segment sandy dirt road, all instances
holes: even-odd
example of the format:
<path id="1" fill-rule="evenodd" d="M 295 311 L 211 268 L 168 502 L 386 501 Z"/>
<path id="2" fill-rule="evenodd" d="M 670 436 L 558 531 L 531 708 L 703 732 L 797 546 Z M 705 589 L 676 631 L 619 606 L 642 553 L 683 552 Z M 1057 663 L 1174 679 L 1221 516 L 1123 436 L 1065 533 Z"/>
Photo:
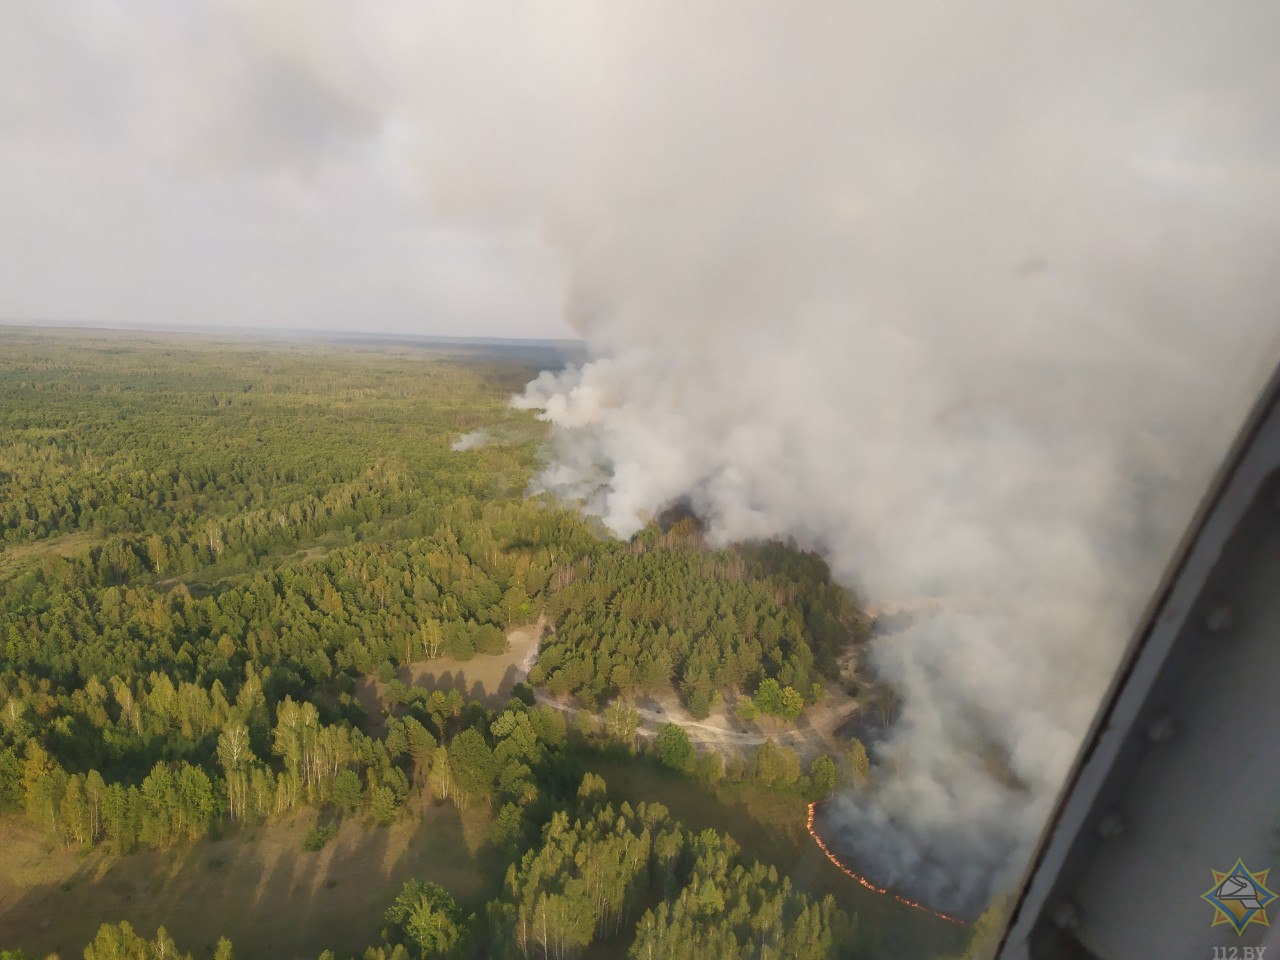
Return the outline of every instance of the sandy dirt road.
<path id="1" fill-rule="evenodd" d="M 674 722 L 683 727 L 695 745 L 722 750 L 727 749 L 740 750 L 758 746 L 768 740 L 792 747 L 803 759 L 810 759 L 822 753 L 839 753 L 846 746 L 836 734 L 837 730 L 860 711 L 859 703 L 833 690 L 823 702 L 813 707 L 793 726 L 766 719 L 758 723 L 748 723 L 733 716 L 730 710 L 721 704 L 705 721 L 696 719 L 683 709 L 674 693 L 659 697 L 649 697 L 636 701 L 635 705 L 640 715 L 639 736 L 653 738 L 662 724 Z M 559 710 L 571 717 L 585 712 L 565 698 L 554 697 L 539 689 L 536 693 L 539 702 Z"/>

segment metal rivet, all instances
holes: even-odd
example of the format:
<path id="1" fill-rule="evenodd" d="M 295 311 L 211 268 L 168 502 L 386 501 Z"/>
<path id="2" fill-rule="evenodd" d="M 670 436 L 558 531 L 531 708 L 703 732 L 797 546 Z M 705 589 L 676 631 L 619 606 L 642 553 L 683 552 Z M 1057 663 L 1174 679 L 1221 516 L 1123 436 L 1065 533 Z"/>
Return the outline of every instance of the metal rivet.
<path id="1" fill-rule="evenodd" d="M 1060 903 L 1053 911 L 1050 920 L 1059 928 L 1066 931 L 1073 931 L 1079 929 L 1081 922 L 1080 910 L 1074 902 L 1068 900 Z"/>
<path id="2" fill-rule="evenodd" d="M 1176 731 L 1176 725 L 1172 716 L 1168 714 L 1162 714 L 1155 718 L 1148 726 L 1146 730 L 1146 736 L 1149 741 L 1156 744 L 1162 744 L 1168 742 L 1173 736 Z"/>
<path id="3" fill-rule="evenodd" d="M 1097 832 L 1100 837 L 1104 839 L 1111 839 L 1120 836 L 1124 831 L 1124 826 L 1122 818 L 1116 813 L 1111 813 L 1102 818 L 1097 827 Z"/>
<path id="4" fill-rule="evenodd" d="M 1210 632 L 1217 633 L 1222 633 L 1232 628 L 1236 622 L 1236 612 L 1234 607 L 1227 603 L 1222 603 L 1211 609 L 1205 619 L 1205 625 Z"/>

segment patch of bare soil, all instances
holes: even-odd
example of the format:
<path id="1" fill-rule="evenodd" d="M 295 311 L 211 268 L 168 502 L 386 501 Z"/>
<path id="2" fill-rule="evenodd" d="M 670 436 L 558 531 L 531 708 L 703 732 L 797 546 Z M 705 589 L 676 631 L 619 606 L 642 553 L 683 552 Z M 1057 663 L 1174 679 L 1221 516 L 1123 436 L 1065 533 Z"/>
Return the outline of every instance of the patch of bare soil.
<path id="1" fill-rule="evenodd" d="M 858 714 L 860 705 L 832 683 L 821 703 L 808 708 L 803 716 L 791 723 L 766 717 L 748 723 L 738 715 L 736 701 L 719 703 L 705 719 L 696 719 L 685 710 L 674 690 L 638 700 L 635 705 L 641 716 L 639 735 L 646 738 L 655 736 L 661 724 L 674 722 L 683 727 L 694 744 L 722 752 L 753 748 L 771 739 L 780 744 L 792 746 L 806 761 L 823 753 L 839 754 L 848 745 L 837 731 L 852 717 Z M 584 712 L 569 702 L 539 691 L 537 695 L 540 701 L 573 716 Z"/>
<path id="2" fill-rule="evenodd" d="M 525 679 L 536 659 L 544 621 L 540 620 L 536 623 L 511 629 L 507 634 L 508 649 L 501 654 L 479 655 L 467 661 L 444 657 L 414 662 L 397 670 L 397 677 L 403 684 L 432 691 L 458 690 L 468 699 L 476 700 L 489 706 L 498 706 L 507 702 L 515 685 Z M 369 732 L 381 735 L 382 699 L 386 685 L 373 677 L 364 677 L 356 682 L 356 694 L 367 714 Z"/>

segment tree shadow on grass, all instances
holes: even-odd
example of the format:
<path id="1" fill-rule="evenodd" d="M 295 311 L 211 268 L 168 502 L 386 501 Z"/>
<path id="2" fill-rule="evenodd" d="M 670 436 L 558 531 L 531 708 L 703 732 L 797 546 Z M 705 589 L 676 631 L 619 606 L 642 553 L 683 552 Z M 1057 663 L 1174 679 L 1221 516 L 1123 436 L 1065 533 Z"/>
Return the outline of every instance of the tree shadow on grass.
<path id="1" fill-rule="evenodd" d="M 339 954 L 358 954 L 378 939 L 383 913 L 405 880 L 415 876 L 441 883 L 462 902 L 480 907 L 500 883 L 500 870 L 491 853 L 465 836 L 462 819 L 452 806 L 416 806 L 391 827 L 370 827 L 352 818 L 341 823 L 337 835 L 318 851 L 304 851 L 301 840 L 318 819 L 314 813 L 299 814 L 288 822 L 231 830 L 222 838 L 164 851 L 143 851 L 119 858 L 92 851 L 59 881 L 29 888 L 0 915 L 0 944 L 20 948 L 35 957 L 56 951 L 68 960 L 78 957 L 102 923 L 126 920 L 148 938 L 162 925 L 182 948 L 199 958 L 210 956 L 220 935 L 232 938 L 239 960 L 315 956 L 328 947 Z"/>

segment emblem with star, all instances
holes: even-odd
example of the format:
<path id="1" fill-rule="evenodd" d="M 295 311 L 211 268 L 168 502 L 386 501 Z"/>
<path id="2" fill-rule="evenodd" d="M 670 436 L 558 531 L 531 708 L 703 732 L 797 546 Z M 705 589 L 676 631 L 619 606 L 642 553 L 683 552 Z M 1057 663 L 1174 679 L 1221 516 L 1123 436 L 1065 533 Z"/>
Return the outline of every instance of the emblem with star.
<path id="1" fill-rule="evenodd" d="M 1239 858 L 1234 867 L 1226 873 L 1213 870 L 1215 885 L 1203 894 L 1202 898 L 1215 907 L 1214 926 L 1225 923 L 1230 925 L 1240 935 L 1251 922 L 1269 926 L 1265 907 L 1278 896 L 1265 887 L 1270 869 L 1251 873 Z"/>

